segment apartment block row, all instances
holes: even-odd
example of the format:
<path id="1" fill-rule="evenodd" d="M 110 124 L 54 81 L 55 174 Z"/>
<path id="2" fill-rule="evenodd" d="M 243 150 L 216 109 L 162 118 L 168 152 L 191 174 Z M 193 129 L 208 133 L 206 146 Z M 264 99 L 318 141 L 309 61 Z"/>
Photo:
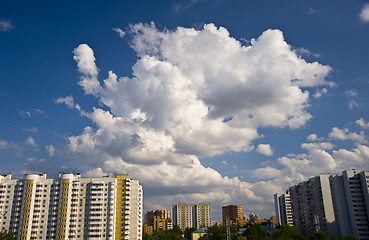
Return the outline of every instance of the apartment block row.
<path id="1" fill-rule="evenodd" d="M 316 231 L 323 231 L 338 237 L 343 236 L 353 235 L 359 239 L 369 239 L 369 172 L 365 171 L 359 172 L 353 169 L 344 171 L 340 174 L 322 174 L 306 181 L 290 187 L 284 194 L 280 195 L 275 194 L 274 196 L 276 215 L 278 224 L 282 225 L 295 225 L 302 233 L 307 234 Z"/>
<path id="2" fill-rule="evenodd" d="M 142 202 L 143 192 L 138 180 L 131 180 L 128 175 L 115 175 L 115 177 L 87 178 L 82 178 L 80 174 L 65 174 L 61 173 L 57 179 L 48 179 L 46 174 L 26 174 L 24 179 L 12 179 L 10 174 L 0 176 L 0 229 L 12 231 L 17 234 L 17 238 L 22 240 L 35 239 L 142 239 Z"/>
<path id="3" fill-rule="evenodd" d="M 171 210 L 172 214 L 173 226 L 178 225 L 183 232 L 186 228 L 190 228 L 211 227 L 211 204 L 200 203 L 196 205 L 190 205 L 183 203 L 176 205 L 172 205 Z"/>

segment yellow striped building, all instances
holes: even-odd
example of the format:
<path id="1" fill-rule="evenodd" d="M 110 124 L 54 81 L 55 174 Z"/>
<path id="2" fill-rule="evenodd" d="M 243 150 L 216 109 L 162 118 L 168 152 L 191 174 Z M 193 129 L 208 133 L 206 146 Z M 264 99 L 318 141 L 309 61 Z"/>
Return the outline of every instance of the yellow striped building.
<path id="1" fill-rule="evenodd" d="M 131 180 L 128 175 L 115 175 L 115 177 L 82 178 L 80 174 L 69 174 L 61 173 L 57 179 L 47 179 L 46 174 L 26 174 L 24 179 L 11 179 L 11 174 L 5 175 L 0 175 L 0 229 L 12 231 L 17 234 L 17 238 L 22 240 L 41 239 L 114 239 L 142 239 L 142 202 L 143 192 L 138 180 Z"/>

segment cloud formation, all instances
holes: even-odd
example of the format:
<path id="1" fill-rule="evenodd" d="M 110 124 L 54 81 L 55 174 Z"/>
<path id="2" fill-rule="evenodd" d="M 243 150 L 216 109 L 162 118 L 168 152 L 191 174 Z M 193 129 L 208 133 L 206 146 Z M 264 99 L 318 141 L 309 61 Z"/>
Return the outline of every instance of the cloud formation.
<path id="1" fill-rule="evenodd" d="M 137 52 L 138 59 L 133 68 L 133 77 L 118 77 L 113 71 L 109 71 L 107 78 L 100 83 L 93 50 L 86 44 L 79 45 L 73 52 L 81 77 L 79 84 L 85 92 L 98 98 L 104 108 L 95 107 L 92 112 L 83 114 L 93 122 L 95 126 L 87 126 L 80 135 L 70 137 L 68 148 L 71 154 L 90 167 L 90 173 L 99 172 L 128 172 L 140 179 L 143 184 L 164 194 L 164 198 L 181 200 L 192 199 L 221 203 L 229 203 L 239 198 L 255 204 L 263 201 L 262 194 L 269 193 L 259 188 L 270 186 L 266 183 L 251 184 L 238 179 L 222 176 L 213 169 L 204 167 L 198 157 L 218 155 L 230 151 L 242 152 L 252 150 L 252 141 L 260 137 L 257 130 L 263 127 L 294 128 L 303 127 L 312 116 L 306 110 L 309 104 L 309 90 L 333 85 L 325 79 L 331 70 L 329 66 L 322 65 L 317 62 L 308 63 L 286 43 L 280 30 L 267 30 L 259 37 L 250 41 L 250 45 L 244 46 L 237 40 L 231 37 L 227 29 L 207 23 L 201 30 L 179 27 L 174 30 L 158 30 L 153 23 L 149 25 L 140 23 L 129 27 L 132 37 L 131 47 Z M 258 148 L 259 152 L 268 155 L 273 154 L 269 144 L 261 144 Z M 68 103 L 72 107 L 72 102 L 60 98 L 60 102 Z M 196 190 L 192 187 L 196 182 Z M 155 197 L 154 190 L 151 197 Z"/>
<path id="2" fill-rule="evenodd" d="M 369 22 L 369 3 L 366 3 L 362 8 L 359 15 L 360 20 L 366 23 Z"/>
<path id="3" fill-rule="evenodd" d="M 9 146 L 9 142 L 5 140 L 0 139 L 0 149 L 5 148 Z"/>
<path id="4" fill-rule="evenodd" d="M 273 154 L 272 148 L 271 148 L 270 144 L 259 144 L 256 150 L 258 152 L 261 154 L 262 154 L 266 156 L 272 156 Z"/>
<path id="5" fill-rule="evenodd" d="M 355 142 L 358 142 L 363 143 L 367 142 L 365 138 L 364 132 L 360 132 L 360 134 L 355 133 L 353 132 L 349 132 L 349 129 L 346 128 L 342 129 L 337 128 L 339 127 L 334 127 L 330 133 L 329 132 L 329 136 L 331 139 L 340 140 L 347 140 L 349 139 Z"/>
<path id="6" fill-rule="evenodd" d="M 29 136 L 25 142 L 25 144 L 35 147 L 37 147 L 38 146 L 35 140 L 33 139 L 35 138 L 30 137 Z"/>
<path id="7" fill-rule="evenodd" d="M 66 97 L 61 97 L 55 100 L 56 103 L 60 104 L 64 104 L 68 106 L 68 108 L 74 108 L 74 100 L 73 96 L 68 96 Z"/>
<path id="8" fill-rule="evenodd" d="M 9 20 L 4 19 L 0 19 L 0 32 L 6 32 L 10 31 L 15 28 L 11 21 Z"/>
<path id="9" fill-rule="evenodd" d="M 118 33 L 120 38 L 124 38 L 125 34 L 125 33 L 122 29 L 118 28 L 113 28 L 112 30 Z"/>
<path id="10" fill-rule="evenodd" d="M 355 123 L 362 127 L 362 128 L 367 129 L 369 128 L 369 122 L 367 122 L 362 118 L 358 120 L 355 122 Z"/>
<path id="11" fill-rule="evenodd" d="M 47 150 L 48 154 L 50 157 L 54 156 L 55 152 L 55 149 L 53 145 L 46 145 L 45 148 Z"/>

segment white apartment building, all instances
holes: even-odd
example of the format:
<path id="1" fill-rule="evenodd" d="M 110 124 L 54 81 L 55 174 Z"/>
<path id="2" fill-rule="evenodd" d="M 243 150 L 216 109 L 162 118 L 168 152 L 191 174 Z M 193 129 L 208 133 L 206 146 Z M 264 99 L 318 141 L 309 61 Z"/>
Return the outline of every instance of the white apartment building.
<path id="1" fill-rule="evenodd" d="M 291 187 L 289 189 L 293 223 L 300 231 L 306 234 L 316 231 L 323 231 L 338 237 L 352 235 L 362 240 L 369 240 L 369 172 L 364 171 L 360 172 L 353 169 L 343 171 L 342 174 L 323 174 Z M 275 203 L 277 215 L 281 218 L 283 201 L 279 201 L 279 206 Z M 277 199 L 275 194 L 275 200 Z"/>
<path id="2" fill-rule="evenodd" d="M 347 170 L 342 172 L 342 177 L 346 200 L 346 204 L 350 221 L 350 224 L 345 226 L 341 225 L 349 231 L 348 225 L 351 227 L 351 231 L 353 235 L 360 239 L 369 239 L 369 213 L 368 190 L 369 172 L 362 172 L 358 173 L 355 169 L 351 170 Z M 337 204 L 337 208 L 342 207 Z"/>
<path id="3" fill-rule="evenodd" d="M 171 212 L 172 216 L 173 226 L 178 225 L 182 231 L 188 228 L 194 227 L 198 229 L 198 228 L 203 227 L 211 227 L 211 204 L 200 203 L 197 205 L 190 205 L 183 203 L 176 205 L 172 205 Z"/>
<path id="4" fill-rule="evenodd" d="M 26 174 L 24 179 L 11 179 L 11 174 L 0 176 L 0 229 L 14 231 L 20 240 L 37 239 L 142 239 L 142 189 L 137 180 L 132 180 L 126 175 L 117 175 L 113 177 L 89 178 L 81 178 L 80 174 L 62 174 L 56 179 L 47 179 L 45 174 Z M 120 225 L 117 224 L 119 218 Z"/>
<path id="5" fill-rule="evenodd" d="M 321 175 L 309 179 L 309 180 L 296 185 L 289 188 L 293 219 L 293 225 L 297 227 L 302 233 L 307 234 L 316 231 L 322 231 L 331 234 L 337 234 L 337 229 L 335 221 L 332 197 L 330 187 L 329 177 L 332 175 L 326 174 L 321 174 Z"/>
<path id="6" fill-rule="evenodd" d="M 293 226 L 292 209 L 291 204 L 289 191 L 287 190 L 284 194 L 280 195 L 276 194 L 274 195 L 274 199 L 276 215 L 277 225 L 283 226 L 288 225 Z"/>

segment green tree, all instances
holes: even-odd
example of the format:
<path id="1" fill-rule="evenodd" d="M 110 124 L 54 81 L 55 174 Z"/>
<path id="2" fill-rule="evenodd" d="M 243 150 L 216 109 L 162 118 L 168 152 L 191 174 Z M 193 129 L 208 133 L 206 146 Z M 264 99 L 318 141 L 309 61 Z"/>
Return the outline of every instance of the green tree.
<path id="1" fill-rule="evenodd" d="M 348 235 L 347 237 L 340 238 L 343 240 L 357 240 L 357 238 L 352 235 Z"/>
<path id="2" fill-rule="evenodd" d="M 268 232 L 263 229 L 262 228 L 260 224 L 252 224 L 254 225 L 249 225 L 248 227 L 243 234 L 247 239 L 254 240 L 266 240 L 268 237 Z"/>
<path id="3" fill-rule="evenodd" d="M 221 240 L 226 239 L 226 228 L 222 225 L 220 226 L 216 225 L 215 225 L 208 228 L 208 232 L 203 236 L 198 239 L 201 240 Z"/>
<path id="4" fill-rule="evenodd" d="M 16 234 L 14 232 L 5 230 L 2 230 L 0 233 L 0 239 L 3 240 L 16 240 L 17 238 L 16 239 Z"/>
<path id="5" fill-rule="evenodd" d="M 183 233 L 181 229 L 178 225 L 174 225 L 173 229 L 169 231 L 177 232 L 175 233 L 180 233 L 182 236 Z"/>
<path id="6" fill-rule="evenodd" d="M 289 240 L 302 240 L 306 239 L 304 235 L 295 227 L 287 225 L 279 229 L 272 232 L 271 237 L 272 239 Z"/>
<path id="7" fill-rule="evenodd" d="M 330 239 L 329 235 L 321 231 L 317 231 L 319 232 L 315 232 L 308 235 L 307 238 L 309 240 L 330 240 Z"/>
<path id="8" fill-rule="evenodd" d="M 194 231 L 196 231 L 196 228 L 192 227 L 193 228 L 186 228 L 184 232 L 184 235 L 185 239 L 190 240 L 191 240 L 191 236 Z"/>
<path id="9" fill-rule="evenodd" d="M 234 240 L 246 240 L 248 239 L 244 236 L 242 235 L 238 235 L 236 236 L 235 236 Z"/>

